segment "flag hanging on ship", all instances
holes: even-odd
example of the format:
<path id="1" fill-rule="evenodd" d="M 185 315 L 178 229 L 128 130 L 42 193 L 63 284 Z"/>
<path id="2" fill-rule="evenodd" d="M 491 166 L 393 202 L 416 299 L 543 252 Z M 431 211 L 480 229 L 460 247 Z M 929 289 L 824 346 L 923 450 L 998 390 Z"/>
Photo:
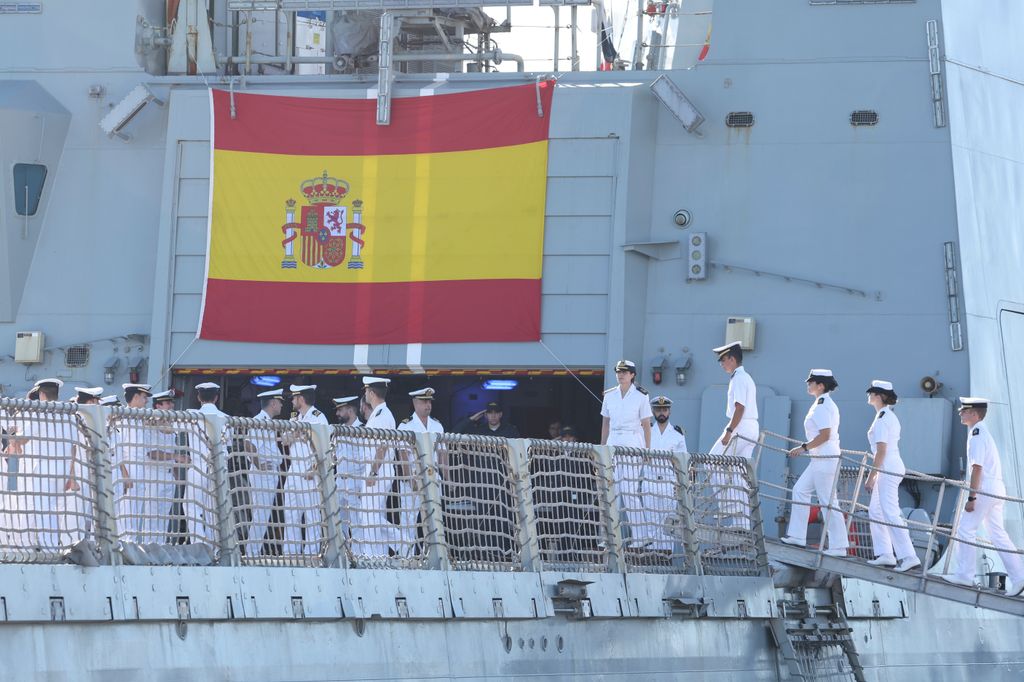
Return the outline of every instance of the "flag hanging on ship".
<path id="1" fill-rule="evenodd" d="M 201 339 L 274 343 L 356 344 L 531 341 L 540 339 L 541 280 L 549 130 L 553 82 L 460 93 L 394 99 L 391 126 L 375 124 L 376 101 L 240 94 L 212 89 L 212 175 L 207 268 L 199 335 Z"/>

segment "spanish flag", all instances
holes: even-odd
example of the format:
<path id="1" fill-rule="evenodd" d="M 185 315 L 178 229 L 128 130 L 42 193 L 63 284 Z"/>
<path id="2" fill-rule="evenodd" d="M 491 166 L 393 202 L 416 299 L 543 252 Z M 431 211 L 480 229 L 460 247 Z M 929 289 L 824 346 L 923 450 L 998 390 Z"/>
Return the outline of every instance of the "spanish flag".
<path id="1" fill-rule="evenodd" d="M 390 126 L 375 125 L 376 100 L 328 99 L 211 91 L 213 157 L 206 279 L 199 335 L 202 339 L 274 343 L 357 344 L 530 341 L 540 339 L 540 305 L 548 138 L 553 82 L 469 92 L 394 99 Z"/>

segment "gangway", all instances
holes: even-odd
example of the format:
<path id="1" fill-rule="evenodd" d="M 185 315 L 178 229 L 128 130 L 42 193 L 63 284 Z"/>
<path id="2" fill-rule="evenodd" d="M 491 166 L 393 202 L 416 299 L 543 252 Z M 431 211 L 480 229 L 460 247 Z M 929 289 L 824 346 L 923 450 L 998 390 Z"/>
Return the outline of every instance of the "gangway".
<path id="1" fill-rule="evenodd" d="M 769 560 L 802 568 L 833 573 L 848 578 L 858 579 L 1017 616 L 1024 616 L 1024 596 L 1012 596 L 996 590 L 948 583 L 940 575 L 951 571 L 949 547 L 963 542 L 953 538 L 968 491 L 967 483 L 960 481 L 907 470 L 904 478 L 935 487 L 938 491 L 934 509 L 927 524 L 909 518 L 905 521 L 909 530 L 927 539 L 921 566 L 902 573 L 889 568 L 867 564 L 865 556 L 836 556 L 827 554 L 817 547 L 798 547 L 765 536 L 765 547 Z M 893 475 L 872 466 L 870 453 L 843 449 L 838 457 L 840 469 L 833 486 L 831 505 L 815 505 L 823 514 L 838 513 L 843 515 L 853 544 L 856 535 L 868 534 L 856 530 L 855 525 L 866 526 L 868 510 L 866 483 L 870 475 Z M 772 500 L 782 504 L 792 504 L 792 475 L 784 486 L 758 478 L 758 501 Z M 799 442 L 781 434 L 763 431 L 756 444 L 755 471 L 765 450 L 787 455 L 788 450 L 768 444 L 769 437 L 791 445 Z M 949 524 L 940 523 L 943 499 L 955 496 L 955 513 Z M 993 551 L 993 545 L 978 540 L 968 543 L 987 552 Z M 939 564 L 932 561 L 933 553 L 939 553 L 940 542 L 947 550 Z M 1020 498 L 1000 497 L 1005 503 L 1024 503 Z M 869 540 L 867 546 L 853 549 L 854 554 L 871 549 Z M 870 522 L 893 526 L 883 521 L 874 520 Z M 986 492 L 978 491 L 976 495 L 985 496 Z M 1018 548 L 1014 553 L 1019 555 L 1024 553 Z"/>
<path id="2" fill-rule="evenodd" d="M 826 555 L 815 548 L 802 548 L 766 538 L 765 543 L 768 556 L 770 560 L 807 569 L 831 572 L 844 577 L 863 580 L 978 607 L 1018 616 L 1024 616 L 1024 598 L 1008 596 L 993 590 L 961 586 L 947 582 L 937 575 L 922 574 L 918 568 L 904 574 L 894 570 L 870 565 L 854 557 L 838 557 Z"/>

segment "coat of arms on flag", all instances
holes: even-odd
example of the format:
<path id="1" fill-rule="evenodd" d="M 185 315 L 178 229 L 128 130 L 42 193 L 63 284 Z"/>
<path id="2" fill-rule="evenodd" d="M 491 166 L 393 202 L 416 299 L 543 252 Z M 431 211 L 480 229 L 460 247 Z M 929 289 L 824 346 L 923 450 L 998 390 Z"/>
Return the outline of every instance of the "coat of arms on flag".
<path id="1" fill-rule="evenodd" d="M 343 264 L 346 260 L 347 240 L 353 241 L 347 268 L 362 269 L 362 248 L 365 244 L 363 238 L 366 228 L 361 224 L 362 210 L 362 200 L 352 201 L 352 222 L 348 221 L 349 207 L 342 205 L 351 190 L 348 182 L 328 175 L 325 169 L 322 176 L 302 181 L 299 189 L 309 205 L 301 206 L 300 221 L 295 221 L 296 200 L 290 198 L 286 201 L 285 212 L 286 223 L 280 229 L 286 235 L 282 242 L 284 257 L 281 263 L 281 269 L 297 269 L 295 242 L 299 240 L 299 258 L 306 266 L 321 269 L 332 268 Z"/>

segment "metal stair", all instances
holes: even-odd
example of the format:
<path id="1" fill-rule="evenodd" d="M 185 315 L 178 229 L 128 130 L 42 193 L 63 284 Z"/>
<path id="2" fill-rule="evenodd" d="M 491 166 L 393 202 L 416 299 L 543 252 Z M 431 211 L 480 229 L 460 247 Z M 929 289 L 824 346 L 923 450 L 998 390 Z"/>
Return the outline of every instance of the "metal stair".
<path id="1" fill-rule="evenodd" d="M 769 559 L 782 563 L 809 569 L 827 571 L 851 578 L 865 580 L 913 592 L 1018 616 L 1024 616 L 1024 597 L 1011 597 L 995 591 L 951 584 L 936 576 L 924 574 L 921 569 L 914 569 L 908 573 L 899 573 L 893 570 L 870 565 L 854 558 L 834 557 L 825 555 L 816 550 L 793 546 L 765 538 L 765 544 Z"/>
<path id="2" fill-rule="evenodd" d="M 787 664 L 791 678 L 809 681 L 834 680 L 865 682 L 864 672 L 852 636 L 852 631 L 842 610 L 837 606 L 813 608 L 807 602 L 799 596 L 793 599 L 779 601 L 779 617 L 769 620 L 769 626 L 775 642 Z"/>

